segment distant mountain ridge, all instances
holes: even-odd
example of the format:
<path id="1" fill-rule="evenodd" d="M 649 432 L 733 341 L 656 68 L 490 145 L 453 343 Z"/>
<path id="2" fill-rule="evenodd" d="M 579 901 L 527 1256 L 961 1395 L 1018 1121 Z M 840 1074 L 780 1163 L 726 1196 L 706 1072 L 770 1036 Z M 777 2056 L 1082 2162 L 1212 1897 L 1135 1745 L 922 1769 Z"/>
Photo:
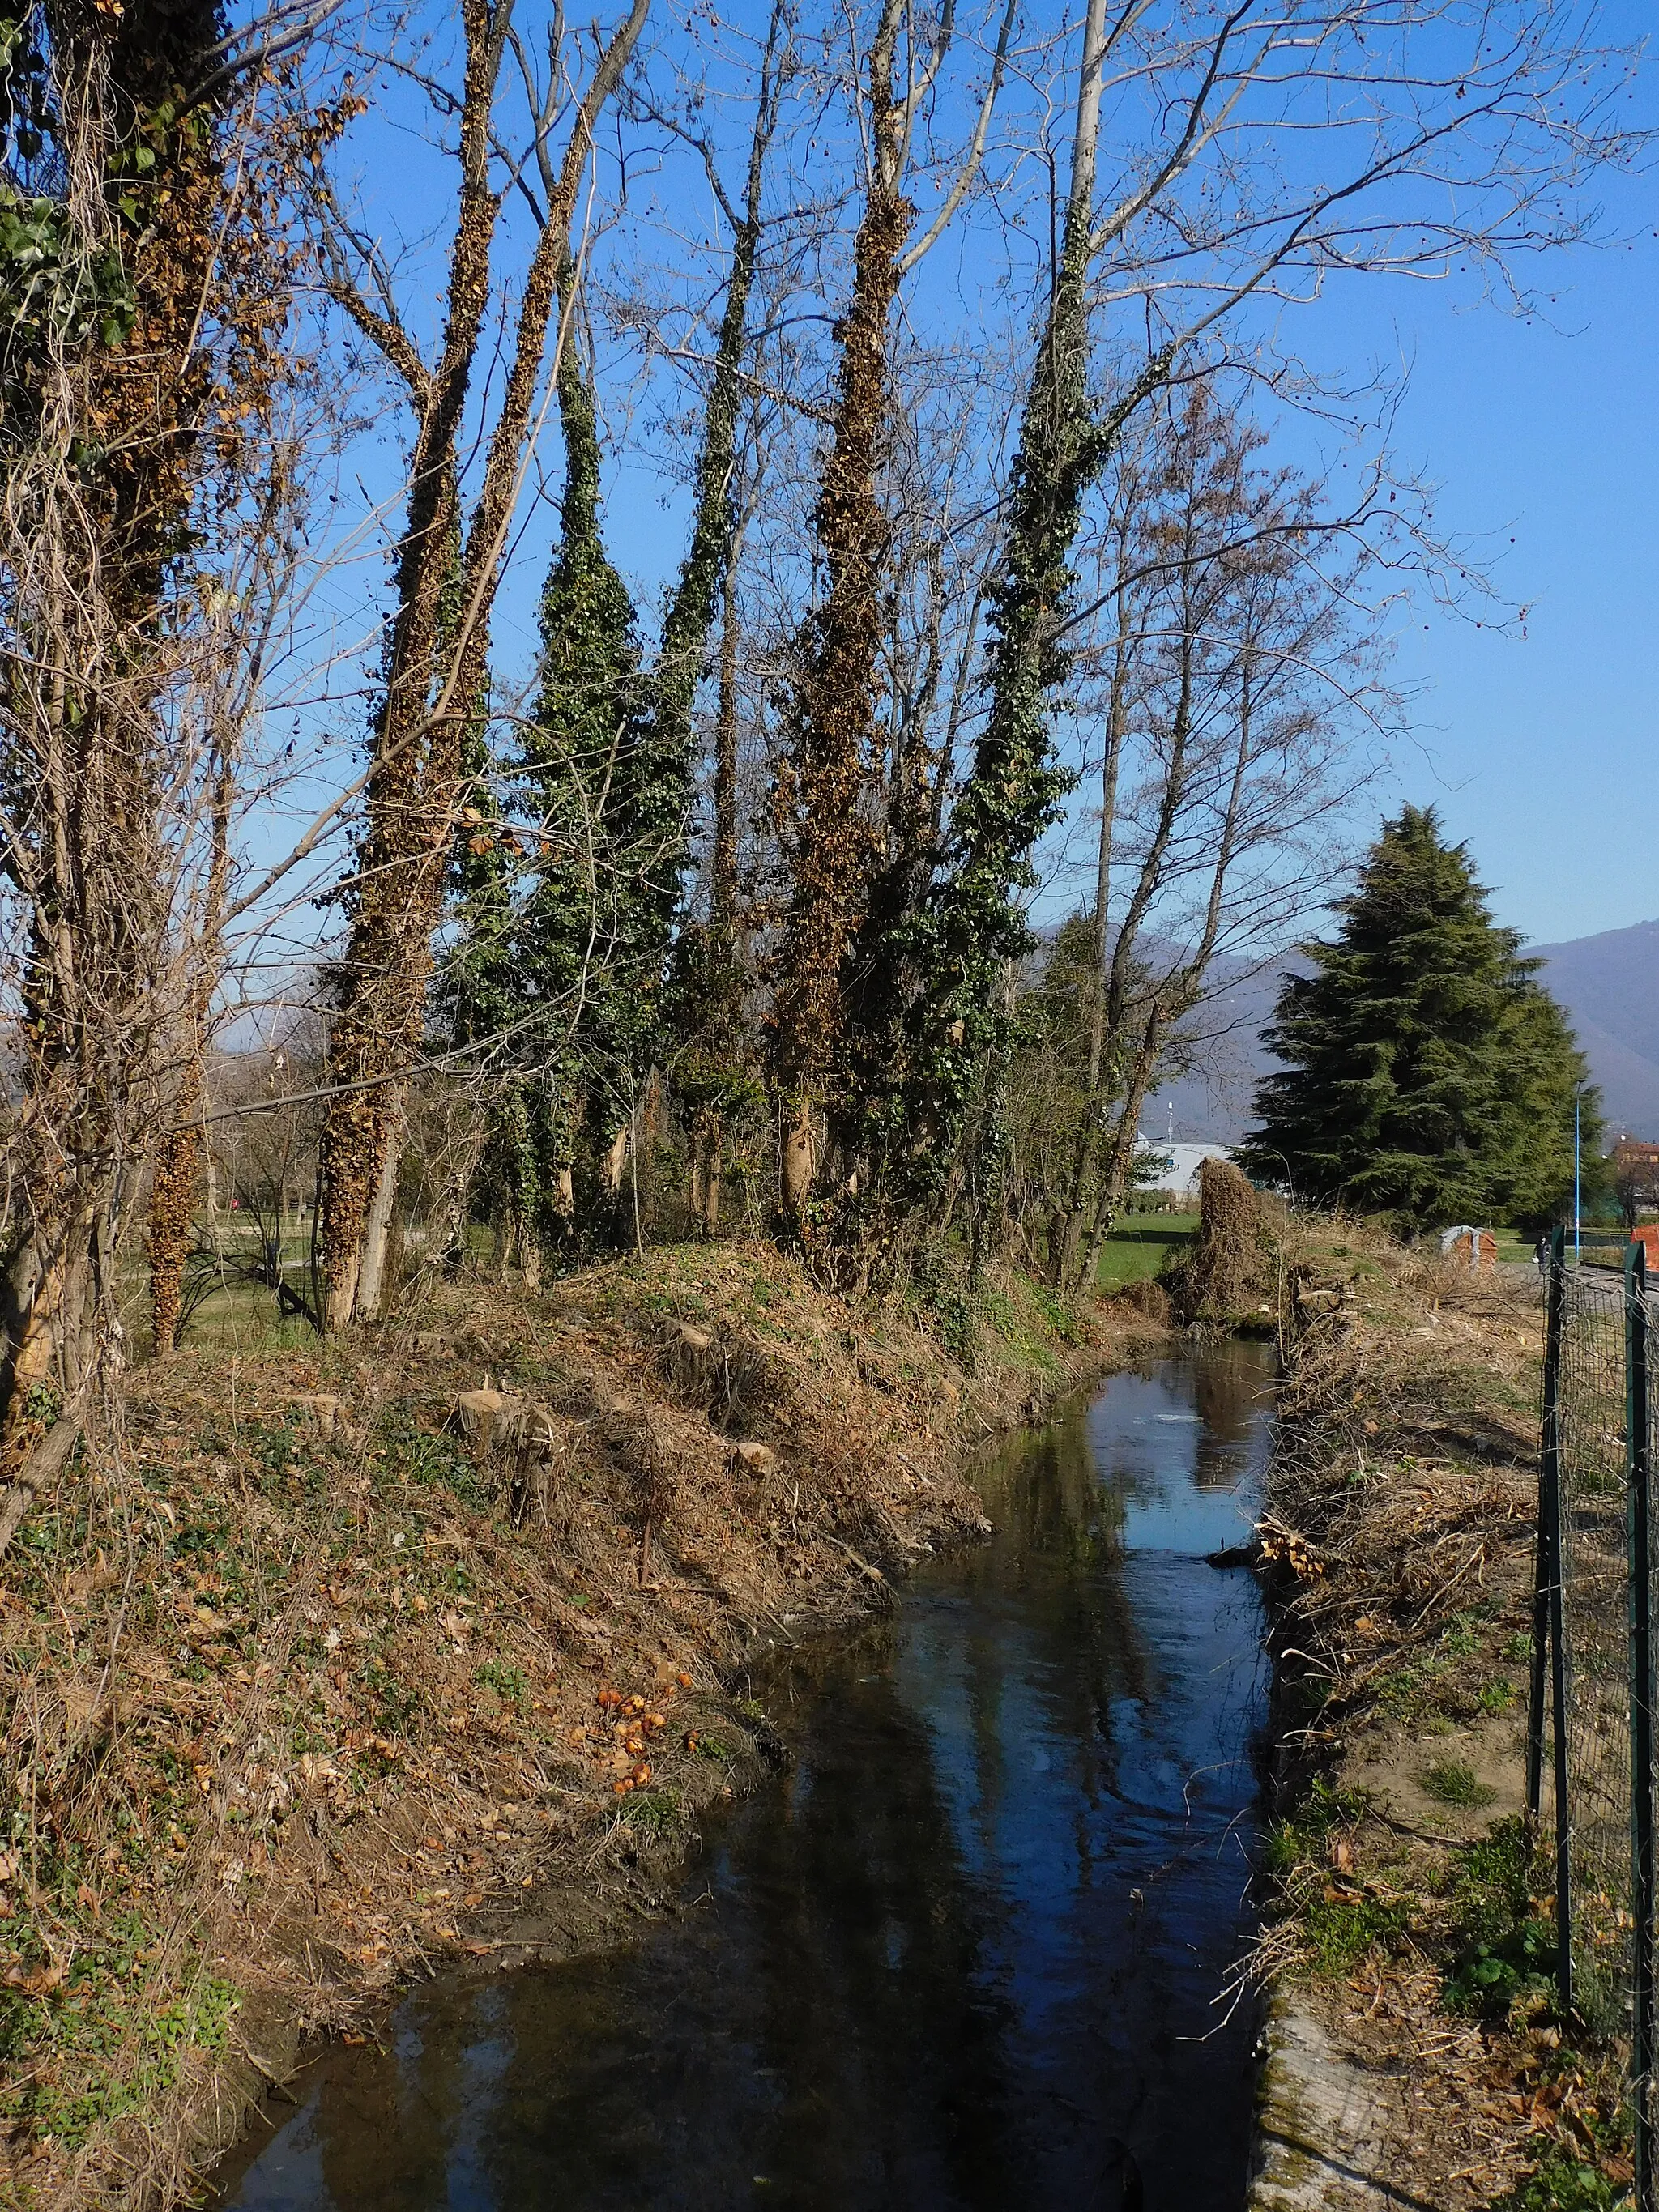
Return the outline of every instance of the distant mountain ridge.
<path id="1" fill-rule="evenodd" d="M 1529 955 L 1543 962 L 1539 979 L 1565 1009 L 1601 1091 L 1608 1131 L 1659 1139 L 1659 919 L 1562 943 L 1529 947 Z M 1218 991 L 1194 1019 L 1202 1039 L 1194 1072 L 1156 1087 L 1141 1120 L 1148 1137 L 1231 1145 L 1251 1125 L 1253 1090 L 1274 1063 L 1261 1044 L 1289 957 L 1285 955 L 1261 967 L 1235 962 Z"/>
<path id="2" fill-rule="evenodd" d="M 1540 978 L 1567 1012 L 1601 1093 L 1604 1114 L 1611 1130 L 1644 1136 L 1659 1135 L 1659 919 L 1556 945 L 1531 947 L 1532 955 L 1546 963 Z"/>

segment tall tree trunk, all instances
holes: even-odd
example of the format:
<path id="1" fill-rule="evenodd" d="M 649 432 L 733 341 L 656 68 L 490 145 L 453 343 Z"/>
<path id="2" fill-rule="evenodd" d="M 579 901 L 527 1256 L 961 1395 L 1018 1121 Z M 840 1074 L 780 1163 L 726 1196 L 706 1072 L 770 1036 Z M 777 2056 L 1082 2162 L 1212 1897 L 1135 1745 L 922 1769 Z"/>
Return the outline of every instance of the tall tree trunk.
<path id="1" fill-rule="evenodd" d="M 1102 1084 L 1106 1069 L 1111 873 L 1118 787 L 1127 718 L 1128 679 L 1132 644 L 1128 572 L 1130 562 L 1130 520 L 1127 502 L 1118 532 L 1117 584 L 1117 625 L 1106 720 L 1106 740 L 1101 770 L 1101 807 L 1097 852 L 1097 878 L 1091 920 L 1089 969 L 1089 1051 L 1081 1115 L 1064 1200 L 1050 1234 L 1051 1271 L 1055 1287 L 1066 1291 L 1075 1279 L 1079 1236 L 1104 1127 L 1110 1085 Z"/>
<path id="2" fill-rule="evenodd" d="M 214 435 L 239 415 L 244 459 L 254 450 L 248 426 L 263 414 L 287 272 L 255 227 L 240 234 L 242 259 L 221 251 L 246 211 L 234 199 L 259 149 L 245 141 L 231 162 L 222 100 L 212 95 L 188 116 L 167 107 L 178 85 L 200 82 L 226 41 L 226 24 L 213 0 L 175 6 L 146 0 L 100 13 L 53 1 L 14 28 L 38 40 L 51 76 L 46 126 L 55 180 L 34 212 L 58 234 L 55 252 L 94 313 L 79 336 L 20 294 L 7 332 L 4 568 L 10 641 L 0 660 L 7 736 L 5 878 L 29 926 L 24 977 L 23 1097 L 8 1138 L 9 1218 L 0 1353 L 0 1470 L 17 1472 L 42 1448 L 38 1385 L 76 1405 L 101 1367 L 122 1357 L 115 1264 L 159 1126 L 183 1008 L 192 996 L 200 909 L 179 910 L 175 824 L 199 830 L 198 772 L 161 702 L 200 634 L 167 617 L 188 553 L 180 538 Z M 232 327 L 243 350 L 232 364 L 222 333 Z M 144 167 L 131 159 L 142 128 Z"/>
<path id="3" fill-rule="evenodd" d="M 1255 672 L 1252 652 L 1247 645 L 1241 663 L 1238 733 L 1228 796 L 1212 856 L 1203 924 L 1184 958 L 1153 992 L 1134 1044 L 1120 1053 L 1125 1095 L 1102 1176 L 1083 1281 L 1093 1281 L 1101 1249 L 1130 1190 L 1141 1110 L 1171 1034 L 1199 1000 L 1220 937 L 1227 882 L 1237 853 L 1247 775 L 1254 759 Z M 1193 617 L 1189 604 L 1170 772 L 1152 850 L 1160 868 L 1184 789 L 1186 743 L 1190 720 Z M 1119 957 L 1115 956 L 1107 1019 L 1124 1027 L 1129 957 L 1120 932 Z M 1145 865 L 1124 925 L 1137 935 L 1151 902 Z"/>
<path id="4" fill-rule="evenodd" d="M 916 1135 L 888 1169 L 884 1212 L 927 1217 L 961 1144 L 1002 1145 L 1002 1084 L 1009 1062 L 1009 1014 L 999 977 L 1031 949 L 1019 896 L 1036 882 L 1030 856 L 1069 790 L 1048 733 L 1048 700 L 1069 666 L 1060 637 L 1082 502 L 1130 413 L 1167 370 L 1158 357 L 1099 421 L 1088 410 L 1088 274 L 1103 60 L 1109 40 L 1104 0 L 1091 0 L 1086 15 L 1064 236 L 1015 455 L 1002 573 L 992 593 L 988 713 L 952 817 L 947 873 L 931 897 L 929 972 L 902 1079 L 907 1091 L 902 1126 Z M 974 1171 L 968 1181 L 983 1206 L 999 1176 Z"/>
<path id="5" fill-rule="evenodd" d="M 788 0 L 775 0 L 769 23 L 741 210 L 728 210 L 734 228 L 732 256 L 699 456 L 691 540 L 665 617 L 660 650 L 653 681 L 653 717 L 658 744 L 690 757 L 694 696 L 703 672 L 710 629 L 723 582 L 728 586 L 727 618 L 730 622 L 730 556 L 738 529 L 734 481 L 738 431 L 744 393 L 743 367 L 748 347 L 747 316 L 763 228 L 762 207 L 766 159 L 776 123 L 792 11 Z"/>
<path id="6" fill-rule="evenodd" d="M 1073 582 L 1070 562 L 1085 495 L 1109 459 L 1126 421 L 1168 374 L 1169 356 L 1156 355 L 1100 418 L 1089 407 L 1090 312 L 1088 293 L 1102 77 L 1109 36 L 1104 0 L 1090 0 L 1085 27 L 1070 185 L 1060 260 L 1024 414 L 1014 471 L 1002 574 L 992 599 L 988 712 L 951 824 L 951 873 L 938 898 L 936 968 L 930 1035 L 920 1064 L 951 1071 L 937 1113 L 944 1135 L 997 1147 L 1002 1141 L 1001 1085 L 1009 1058 L 1006 1012 L 995 985 L 999 970 L 1026 956 L 1032 944 L 1020 896 L 1036 884 L 1030 855 L 1058 814 L 1071 781 L 1052 746 L 1049 701 L 1071 665 L 1061 634 Z M 926 1195 L 950 1152 L 939 1143 L 911 1203 Z M 975 1115 L 970 1103 L 981 1087 L 989 1091 L 985 1110 Z M 982 1199 L 997 1179 L 981 1173 L 973 1178 Z"/>
<path id="7" fill-rule="evenodd" d="M 859 927 L 872 854 L 862 805 L 877 694 L 877 662 L 884 623 L 881 581 L 886 528 L 876 489 L 890 409 L 890 319 L 902 276 L 900 257 L 914 215 L 902 191 L 902 117 L 890 88 L 900 9 L 888 0 L 871 54 L 869 98 L 872 166 L 854 246 L 852 300 L 837 328 L 839 355 L 832 436 L 813 520 L 827 574 L 826 597 L 809 623 L 793 712 L 793 735 L 776 791 L 780 840 L 790 883 L 790 903 L 775 963 L 769 1076 L 782 1113 L 794 1130 L 786 1146 L 782 1186 L 786 1208 L 798 1218 L 811 1183 L 810 1109 L 832 1070 L 842 1030 L 842 966 Z"/>
<path id="8" fill-rule="evenodd" d="M 182 1315 L 184 1268 L 190 1251 L 197 1170 L 208 1146 L 204 1125 L 208 1021 L 212 997 L 219 979 L 222 916 L 228 872 L 230 821 L 234 789 L 234 763 L 228 757 L 221 761 L 213 809 L 210 869 L 200 941 L 183 1023 L 182 1047 L 186 1058 L 173 1105 L 170 1127 L 158 1146 L 153 1174 L 149 1218 L 152 1352 L 159 1359 L 175 1347 Z"/>
<path id="9" fill-rule="evenodd" d="M 710 862 L 710 924 L 716 939 L 736 946 L 739 927 L 738 750 L 738 662 L 739 631 L 736 599 L 738 541 L 734 534 L 730 548 L 724 581 L 714 767 L 714 831 Z"/>
<path id="10" fill-rule="evenodd" d="M 818 1165 L 811 1140 L 812 1112 L 846 1077 L 847 967 L 865 918 L 877 854 L 863 799 L 875 766 L 874 725 L 879 651 L 887 616 L 882 588 L 888 535 L 877 486 L 890 430 L 891 314 L 902 277 L 942 235 L 977 172 L 1006 64 L 1018 0 L 1007 0 L 986 93 L 968 152 L 927 232 L 906 250 L 915 211 L 903 190 L 921 104 L 933 95 L 954 33 L 954 8 L 947 3 L 934 17 L 927 55 L 910 51 L 903 98 L 893 93 L 899 33 L 914 28 L 904 0 L 884 0 L 869 52 L 865 132 L 869 163 L 865 203 L 854 243 L 852 300 L 836 331 L 839 350 L 832 434 L 813 520 L 826 580 L 823 597 L 802 637 L 788 749 L 776 778 L 775 801 L 781 868 L 789 885 L 789 901 L 774 958 L 768 1074 L 779 1126 L 790 1125 L 781 1177 L 786 1212 L 797 1227 Z"/>
<path id="11" fill-rule="evenodd" d="M 325 1326 L 332 1330 L 374 1310 L 390 1217 L 375 1205 L 401 1122 L 407 1080 L 418 1059 L 449 852 L 462 784 L 465 735 L 486 689 L 489 624 L 550 324 L 569 258 L 571 216 L 598 114 L 614 88 L 643 25 L 649 0 L 639 0 L 609 42 L 579 105 L 558 171 L 538 139 L 548 199 L 522 290 L 501 409 L 490 434 L 479 495 L 466 527 L 453 650 L 444 651 L 444 604 L 459 521 L 459 455 L 465 401 L 492 294 L 491 253 L 501 202 L 489 183 L 493 104 L 511 15 L 482 0 L 461 0 L 467 52 L 459 125 L 460 182 L 439 368 L 428 373 L 409 338 L 336 274 L 330 289 L 408 380 L 418 416 L 407 521 L 400 543 L 386 703 L 374 737 L 364 840 L 351 890 L 352 921 L 340 1002 L 330 1032 L 331 1073 L 337 1091 L 323 1129 Z"/>

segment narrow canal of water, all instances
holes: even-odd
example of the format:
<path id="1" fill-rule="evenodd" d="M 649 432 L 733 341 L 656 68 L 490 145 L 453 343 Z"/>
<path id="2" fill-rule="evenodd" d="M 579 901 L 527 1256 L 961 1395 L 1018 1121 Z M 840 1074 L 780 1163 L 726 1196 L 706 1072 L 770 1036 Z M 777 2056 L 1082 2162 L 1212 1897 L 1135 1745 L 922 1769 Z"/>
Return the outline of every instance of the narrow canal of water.
<path id="1" fill-rule="evenodd" d="M 1231 1344 L 1110 1379 L 1099 1395 L 988 1457 L 979 1477 L 994 1538 L 919 1571 L 893 1617 L 798 1656 L 776 1696 L 792 1756 L 787 1772 L 708 1827 L 684 1891 L 694 1908 L 623 1952 L 411 1996 L 395 2018 L 387 2051 L 330 2053 L 282 2128 L 228 2168 L 224 2212 L 725 2212 L 750 2205 L 809 2212 L 1234 2212 L 1246 2198 L 1255 2017 L 1215 2001 L 1254 1924 L 1247 1892 L 1257 1787 L 1251 1753 L 1266 1711 L 1260 1605 L 1251 1577 L 1205 1565 L 1205 1554 L 1243 1540 L 1256 1508 L 1270 1437 L 1272 1362 L 1263 1348 Z"/>

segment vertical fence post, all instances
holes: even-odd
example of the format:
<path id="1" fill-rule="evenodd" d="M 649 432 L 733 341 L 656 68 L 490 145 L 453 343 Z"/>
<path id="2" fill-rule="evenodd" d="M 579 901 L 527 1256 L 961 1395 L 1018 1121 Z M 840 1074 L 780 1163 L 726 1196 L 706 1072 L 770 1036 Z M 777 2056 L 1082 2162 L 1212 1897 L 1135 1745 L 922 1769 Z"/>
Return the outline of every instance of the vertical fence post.
<path id="1" fill-rule="evenodd" d="M 1635 2105 L 1635 2178 L 1639 2212 L 1654 2212 L 1651 2085 L 1654 2054 L 1655 1820 L 1654 1787 L 1649 1370 L 1644 1249 L 1633 1242 L 1624 1255 L 1624 1304 L 1626 1322 L 1627 1517 L 1629 1543 L 1630 1684 L 1632 1883 L 1632 2081 Z"/>
<path id="2" fill-rule="evenodd" d="M 1552 1233 L 1546 1277 L 1547 1333 L 1544 1361 L 1538 1512 L 1535 1553 L 1531 1674 L 1527 1753 L 1526 1798 L 1528 1818 L 1535 1825 L 1540 1819 L 1551 1621 L 1550 1593 L 1553 1579 L 1552 1546 L 1559 1481 L 1559 1382 L 1562 1316 L 1565 1284 L 1565 1231 L 1559 1226 Z"/>
<path id="3" fill-rule="evenodd" d="M 1564 1239 L 1559 1235 L 1552 1252 L 1551 1316 L 1553 1321 L 1553 1367 L 1547 1382 L 1543 1452 L 1541 1455 L 1543 1523 L 1547 1540 L 1547 1632 L 1553 1722 L 1556 1909 L 1559 2002 L 1563 2019 L 1571 2016 L 1574 2005 L 1574 1983 L 1571 1841 L 1571 1803 L 1569 1778 L 1568 1657 L 1565 1618 L 1565 1568 L 1560 1443 L 1560 1370 L 1565 1324 L 1565 1273 Z"/>

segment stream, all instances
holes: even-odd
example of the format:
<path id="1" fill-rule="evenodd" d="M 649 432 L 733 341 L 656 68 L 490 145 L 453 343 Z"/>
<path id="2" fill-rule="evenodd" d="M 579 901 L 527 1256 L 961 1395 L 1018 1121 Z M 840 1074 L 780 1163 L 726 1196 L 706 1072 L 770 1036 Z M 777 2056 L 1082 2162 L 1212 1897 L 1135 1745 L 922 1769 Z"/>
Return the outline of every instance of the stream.
<path id="1" fill-rule="evenodd" d="M 440 1980 L 410 1996 L 392 2020 L 386 2050 L 330 2050 L 295 2085 L 301 2103 L 236 2154 L 220 2176 L 219 2212 L 1243 2212 L 1249 2152 L 1256 2014 L 1216 2001 L 1255 1926 L 1249 1883 L 1267 1674 L 1254 1578 L 1206 1565 L 1206 1553 L 1243 1542 L 1257 1509 L 1271 1435 L 1272 1352 L 1232 1342 L 1127 1373 L 985 1456 L 975 1474 L 996 1533 L 984 1544 L 921 1564 L 891 1617 L 804 1648 L 767 1680 L 766 1701 L 792 1753 L 787 1771 L 704 1824 L 681 1895 L 689 1909 L 623 1950 L 464 1984 Z"/>

